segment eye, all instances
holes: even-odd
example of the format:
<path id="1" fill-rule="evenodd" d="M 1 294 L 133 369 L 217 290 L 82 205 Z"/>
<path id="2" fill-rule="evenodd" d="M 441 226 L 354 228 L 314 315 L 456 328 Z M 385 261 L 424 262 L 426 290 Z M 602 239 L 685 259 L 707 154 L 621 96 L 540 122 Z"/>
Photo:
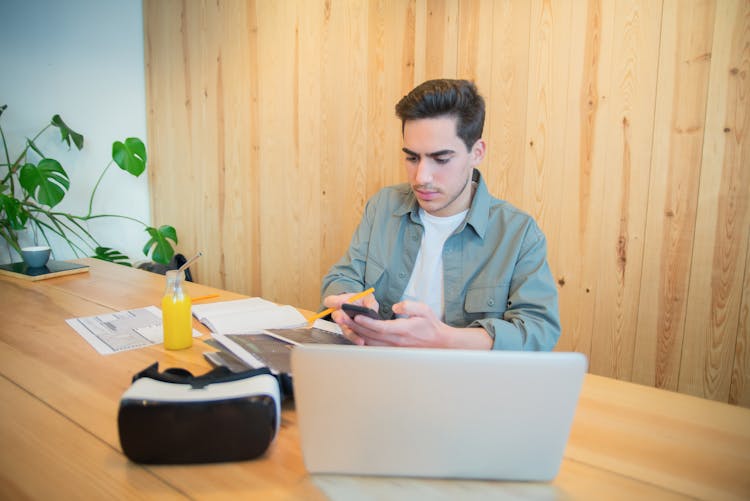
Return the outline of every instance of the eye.
<path id="1" fill-rule="evenodd" d="M 442 164 L 440 165 L 447 164 L 451 159 L 451 157 L 438 157 L 434 159 L 437 164 Z"/>
<path id="2" fill-rule="evenodd" d="M 418 161 L 418 157 L 413 155 L 407 155 L 405 158 L 406 161 L 410 163 L 415 163 Z"/>

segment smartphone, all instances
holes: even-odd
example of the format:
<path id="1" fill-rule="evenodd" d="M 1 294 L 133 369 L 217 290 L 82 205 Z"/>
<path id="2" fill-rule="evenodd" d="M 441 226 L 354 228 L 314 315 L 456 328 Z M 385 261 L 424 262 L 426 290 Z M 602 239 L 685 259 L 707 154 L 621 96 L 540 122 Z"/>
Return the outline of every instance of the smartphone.
<path id="1" fill-rule="evenodd" d="M 380 319 L 378 312 L 372 309 L 362 306 L 354 304 L 348 303 L 343 303 L 341 307 L 342 310 L 353 319 L 357 315 L 364 315 L 376 320 Z"/>

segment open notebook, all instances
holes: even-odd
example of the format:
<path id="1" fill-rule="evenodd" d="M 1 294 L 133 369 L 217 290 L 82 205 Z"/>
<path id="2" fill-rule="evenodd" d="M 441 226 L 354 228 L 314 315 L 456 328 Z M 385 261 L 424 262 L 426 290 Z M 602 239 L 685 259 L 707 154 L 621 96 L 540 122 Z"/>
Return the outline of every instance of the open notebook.
<path id="1" fill-rule="evenodd" d="M 546 481 L 555 477 L 560 467 L 587 365 L 586 357 L 579 353 L 513 352 L 365 347 L 325 345 L 302 345 L 292 350 L 292 368 L 297 416 L 305 465 L 311 473 L 330 473 L 374 475 Z"/>
<path id="2" fill-rule="evenodd" d="M 247 333 L 256 332 L 269 328 L 288 328 L 299 327 L 307 325 L 307 320 L 297 309 L 289 305 L 278 305 L 259 297 L 192 305 L 192 315 L 210 329 L 212 333 L 227 334 Z"/>

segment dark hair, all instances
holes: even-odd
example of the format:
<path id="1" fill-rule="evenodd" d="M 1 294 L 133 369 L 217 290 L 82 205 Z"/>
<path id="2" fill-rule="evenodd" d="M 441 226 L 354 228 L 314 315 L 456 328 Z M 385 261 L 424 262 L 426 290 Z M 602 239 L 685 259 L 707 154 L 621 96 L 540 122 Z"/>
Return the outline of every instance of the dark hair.
<path id="1" fill-rule="evenodd" d="M 457 133 L 469 150 L 482 135 L 485 113 L 485 104 L 474 83 L 468 80 L 437 79 L 426 81 L 415 88 L 405 96 L 397 103 L 395 108 L 397 116 L 402 120 L 402 133 L 406 121 L 428 118 L 435 118 L 443 116 L 453 116 L 457 118 L 456 125 Z"/>

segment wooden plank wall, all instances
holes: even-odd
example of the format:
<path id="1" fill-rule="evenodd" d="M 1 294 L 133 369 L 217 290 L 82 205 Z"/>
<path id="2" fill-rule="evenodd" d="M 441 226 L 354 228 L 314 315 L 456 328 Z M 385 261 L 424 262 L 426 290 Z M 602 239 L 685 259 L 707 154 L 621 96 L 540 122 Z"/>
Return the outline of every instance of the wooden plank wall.
<path id="1" fill-rule="evenodd" d="M 403 181 L 399 123 L 392 110 L 396 101 L 415 85 L 430 77 L 457 77 L 475 79 L 489 106 L 485 134 L 490 150 L 482 169 L 493 192 L 534 215 L 548 236 L 550 264 L 559 286 L 564 331 L 558 349 L 586 352 L 592 372 L 750 407 L 750 0 L 280 0 L 232 1 L 144 0 L 151 188 L 154 220 L 176 222 L 183 253 L 205 252 L 195 271 L 200 282 L 315 310 L 318 306 L 320 278 L 345 249 L 367 199 L 382 185 Z"/>

